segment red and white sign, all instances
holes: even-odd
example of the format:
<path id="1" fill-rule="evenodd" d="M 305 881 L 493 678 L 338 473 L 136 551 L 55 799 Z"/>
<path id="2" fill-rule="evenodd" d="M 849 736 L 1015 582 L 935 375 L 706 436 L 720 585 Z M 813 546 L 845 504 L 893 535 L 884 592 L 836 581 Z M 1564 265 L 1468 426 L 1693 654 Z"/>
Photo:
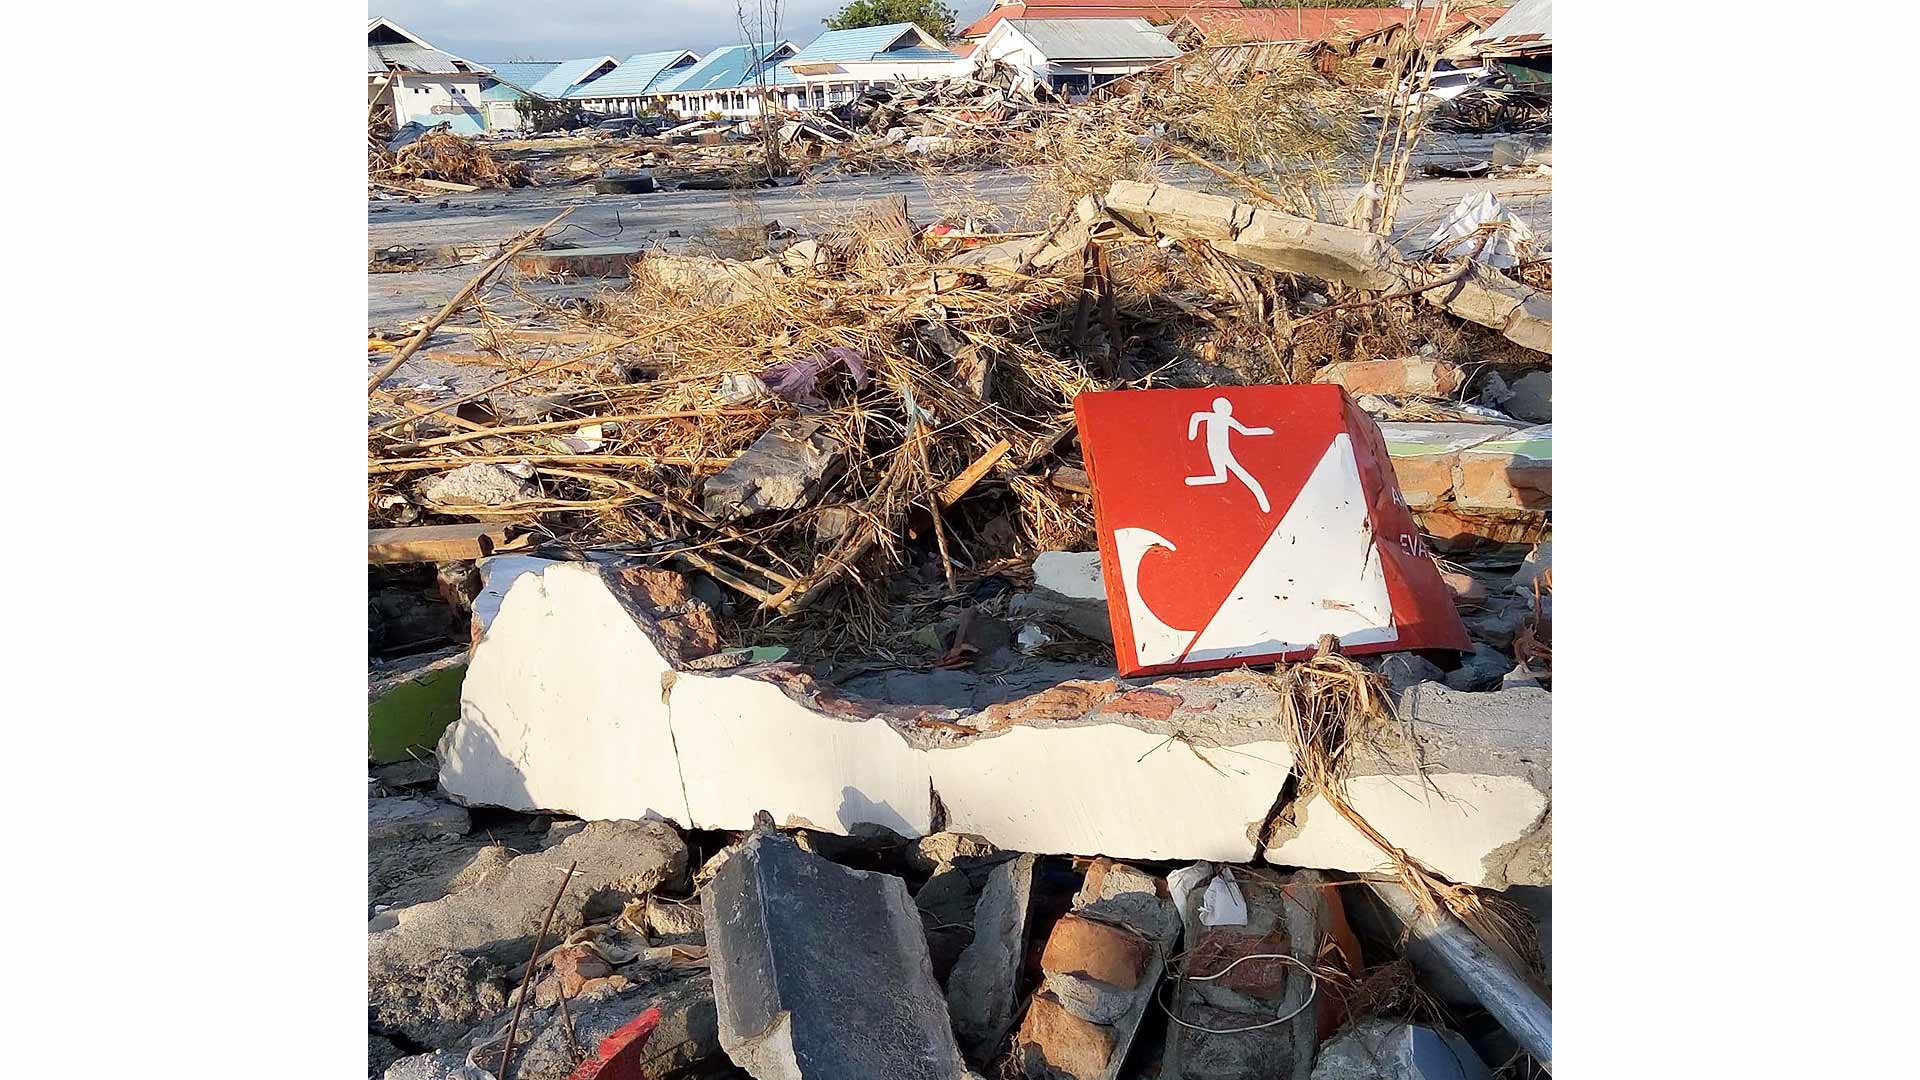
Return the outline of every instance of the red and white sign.
<path id="1" fill-rule="evenodd" d="M 1335 634 L 1349 655 L 1428 648 L 1468 649 L 1468 636 L 1399 491 L 1385 445 L 1373 421 L 1334 384 L 1094 392 L 1075 399 L 1076 420 L 1094 498 L 1103 572 L 1119 670 L 1127 675 L 1264 663 L 1310 655 L 1320 635 Z"/>

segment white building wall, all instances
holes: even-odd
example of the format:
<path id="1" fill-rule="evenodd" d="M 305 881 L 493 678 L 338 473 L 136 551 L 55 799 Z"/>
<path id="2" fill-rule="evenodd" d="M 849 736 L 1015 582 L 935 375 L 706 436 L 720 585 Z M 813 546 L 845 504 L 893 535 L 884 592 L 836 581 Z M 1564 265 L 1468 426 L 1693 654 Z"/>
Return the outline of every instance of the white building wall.
<path id="1" fill-rule="evenodd" d="M 428 126 L 450 121 L 453 131 L 464 134 L 473 134 L 485 129 L 486 104 L 481 97 L 482 76 L 470 73 L 448 74 L 399 73 L 394 76 L 393 93 L 396 128 L 414 120 Z"/>

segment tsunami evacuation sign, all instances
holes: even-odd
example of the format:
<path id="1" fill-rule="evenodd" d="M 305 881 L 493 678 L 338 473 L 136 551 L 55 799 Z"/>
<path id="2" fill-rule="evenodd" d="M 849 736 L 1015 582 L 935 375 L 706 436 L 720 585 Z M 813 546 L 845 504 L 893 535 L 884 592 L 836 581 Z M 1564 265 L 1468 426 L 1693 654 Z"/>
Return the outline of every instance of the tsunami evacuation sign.
<path id="1" fill-rule="evenodd" d="M 1382 439 L 1373 421 L 1334 384 L 1094 392 L 1075 399 L 1076 420 L 1094 499 L 1103 574 L 1119 670 L 1129 675 L 1295 659 L 1311 653 L 1320 635 L 1334 634 L 1347 654 L 1435 648 L 1468 649 L 1468 636 L 1400 492 Z"/>

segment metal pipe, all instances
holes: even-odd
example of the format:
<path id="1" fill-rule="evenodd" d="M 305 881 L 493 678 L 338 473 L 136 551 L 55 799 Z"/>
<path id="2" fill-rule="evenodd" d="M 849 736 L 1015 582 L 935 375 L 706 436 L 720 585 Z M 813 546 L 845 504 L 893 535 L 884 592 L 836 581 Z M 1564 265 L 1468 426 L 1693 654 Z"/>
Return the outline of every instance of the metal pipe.
<path id="1" fill-rule="evenodd" d="M 1532 983 L 1443 907 L 1430 915 L 1423 913 L 1412 896 L 1399 883 L 1368 880 L 1369 887 L 1417 938 L 1431 946 L 1437 958 L 1455 975 L 1460 978 L 1478 1001 L 1547 1072 L 1551 1073 L 1551 1008 Z"/>

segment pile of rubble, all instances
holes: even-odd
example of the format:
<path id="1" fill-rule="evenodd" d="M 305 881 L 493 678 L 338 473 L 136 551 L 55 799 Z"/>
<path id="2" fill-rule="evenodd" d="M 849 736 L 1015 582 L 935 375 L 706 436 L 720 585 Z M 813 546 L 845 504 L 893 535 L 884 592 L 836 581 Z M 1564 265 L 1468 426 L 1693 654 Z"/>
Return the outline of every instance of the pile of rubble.
<path id="1" fill-rule="evenodd" d="M 370 1071 L 388 1078 L 625 1076 L 1166 1078 L 1534 1075 L 1551 1064 L 1541 893 L 1551 884 L 1551 266 L 1522 223 L 1491 197 L 1466 199 L 1419 248 L 1301 210 L 1319 196 L 1311 171 L 1257 179 L 1205 162 L 1222 191 L 1148 180 L 1163 136 L 1138 130 L 1080 176 L 1036 228 L 1005 232 L 961 217 L 916 223 L 901 202 L 875 204 L 815 235 L 763 234 L 756 258 L 728 259 L 629 247 L 539 247 L 540 229 L 503 248 L 433 320 L 382 335 L 369 390 L 368 546 L 376 582 L 370 687 Z M 1120 679 L 1074 401 L 1086 392 L 1314 382 L 1373 417 L 1401 500 L 1417 521 L 1471 640 L 1471 652 L 1348 657 L 1329 635 L 1310 658 L 1269 667 Z M 846 155 L 874 139 L 1015 124 L 1065 154 L 1137 126 L 1148 94 L 1061 112 L 990 85 L 894 90 L 790 135 Z M 524 275 L 607 282 L 521 321 L 451 321 L 491 274 L 510 264 Z M 1248 159 L 1317 139 L 1195 114 L 1177 138 Z M 751 154 L 730 128 L 672 132 L 637 153 Z"/>
<path id="2" fill-rule="evenodd" d="M 368 168 L 370 184 L 408 189 L 422 186 L 434 191 L 472 191 L 484 188 L 508 189 L 528 185 L 531 181 L 528 171 L 516 162 L 501 158 L 474 141 L 455 134 L 443 126 L 429 129 L 413 121 L 396 133 L 381 150 L 370 150 Z"/>

